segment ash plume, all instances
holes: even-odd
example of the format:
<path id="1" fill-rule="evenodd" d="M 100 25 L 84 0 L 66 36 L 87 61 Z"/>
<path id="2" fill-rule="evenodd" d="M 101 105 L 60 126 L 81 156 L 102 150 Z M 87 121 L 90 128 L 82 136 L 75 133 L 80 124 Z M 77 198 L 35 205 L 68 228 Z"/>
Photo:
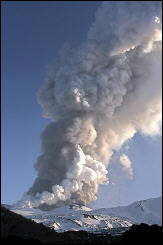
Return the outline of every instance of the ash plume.
<path id="1" fill-rule="evenodd" d="M 162 100 L 161 85 L 162 59 L 161 55 L 162 35 L 162 21 L 161 2 L 157 1 L 105 1 L 97 11 L 95 21 L 88 32 L 86 41 L 82 43 L 67 43 L 63 45 L 59 55 L 48 67 L 48 73 L 45 82 L 37 94 L 38 102 L 42 107 L 44 117 L 50 118 L 51 122 L 41 134 L 41 153 L 34 166 L 37 173 L 37 177 L 33 185 L 23 197 L 20 205 L 37 207 L 44 204 L 58 206 L 76 203 L 85 205 L 96 200 L 99 184 L 109 184 L 107 167 L 114 150 L 118 151 L 125 141 L 133 137 L 137 130 L 143 134 L 152 135 L 159 133 L 161 118 L 161 104 Z"/>

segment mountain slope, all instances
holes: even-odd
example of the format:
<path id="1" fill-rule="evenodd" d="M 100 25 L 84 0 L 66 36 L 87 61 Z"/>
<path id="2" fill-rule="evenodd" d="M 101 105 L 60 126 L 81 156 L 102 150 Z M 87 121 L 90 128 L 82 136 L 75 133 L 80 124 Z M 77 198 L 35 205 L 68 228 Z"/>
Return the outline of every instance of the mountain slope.
<path id="1" fill-rule="evenodd" d="M 4 207 L 1 207 L 1 239 L 10 236 L 14 236 L 28 238 L 43 240 L 51 240 L 48 238 L 53 237 L 57 234 L 55 231 L 48 228 L 41 224 L 37 224 L 37 223 L 13 212 Z"/>
<path id="2" fill-rule="evenodd" d="M 135 202 L 128 206 L 124 206 L 120 207 L 100 209 L 94 210 L 97 214 L 101 214 L 114 215 L 118 217 L 129 219 L 133 224 L 145 223 L 151 225 L 151 224 L 155 224 L 162 225 L 162 197 L 158 197 L 160 198 L 153 198 L 146 200 L 139 201 Z"/>
<path id="3" fill-rule="evenodd" d="M 13 244 L 14 242 L 17 244 L 28 244 L 32 243 L 37 244 L 56 244 L 54 245 L 61 244 L 80 244 L 84 245 L 88 244 L 92 245 L 97 244 L 111 244 L 116 240 L 120 241 L 119 237 L 111 236 L 110 234 L 104 235 L 106 234 L 100 234 L 88 233 L 84 231 L 75 231 L 59 233 L 54 231 L 54 230 L 44 226 L 26 218 L 11 211 L 2 206 L 1 209 L 1 244 Z"/>
<path id="4" fill-rule="evenodd" d="M 150 225 L 155 224 L 162 225 L 162 197 L 135 202 L 129 206 L 110 208 L 104 208 L 100 209 L 92 210 L 86 207 L 75 204 L 54 209 L 50 211 L 42 211 L 38 209 L 30 208 L 23 208 L 12 206 L 9 209 L 16 213 L 20 214 L 27 218 L 31 219 L 38 223 L 42 223 L 46 226 L 53 228 L 58 232 L 69 231 L 76 231 L 83 230 L 93 232 L 105 232 L 113 234 L 121 233 L 134 224 L 146 223 Z"/>

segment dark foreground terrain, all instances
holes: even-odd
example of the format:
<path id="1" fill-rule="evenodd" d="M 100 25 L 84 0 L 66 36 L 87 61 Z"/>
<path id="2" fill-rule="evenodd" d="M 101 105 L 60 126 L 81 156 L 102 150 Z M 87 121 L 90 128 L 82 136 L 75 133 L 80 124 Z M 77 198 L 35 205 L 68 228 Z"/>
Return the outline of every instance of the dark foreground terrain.
<path id="1" fill-rule="evenodd" d="M 15 241 L 17 245 L 18 244 L 29 244 L 33 242 L 35 245 L 40 244 L 101 244 L 127 244 L 131 245 L 138 244 L 162 244 L 163 239 L 162 227 L 155 225 L 149 226 L 146 224 L 134 225 L 127 231 L 121 235 L 117 236 L 113 236 L 109 234 L 99 234 L 89 233 L 85 231 L 73 231 L 58 233 L 42 224 L 39 224 L 31 220 L 29 220 L 22 216 L 12 212 L 4 207 L 1 207 L 1 244 L 14 244 Z"/>

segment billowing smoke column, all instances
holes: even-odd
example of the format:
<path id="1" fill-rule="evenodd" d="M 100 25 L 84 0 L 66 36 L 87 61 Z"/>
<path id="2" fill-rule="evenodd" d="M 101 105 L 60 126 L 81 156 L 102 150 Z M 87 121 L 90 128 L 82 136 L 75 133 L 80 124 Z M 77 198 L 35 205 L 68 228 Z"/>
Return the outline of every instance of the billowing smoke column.
<path id="1" fill-rule="evenodd" d="M 161 67 L 162 23 L 161 2 L 157 1 L 121 1 L 105 1 L 96 13 L 96 19 L 89 31 L 85 42 L 78 44 L 65 44 L 62 48 L 59 56 L 49 67 L 49 71 L 45 82 L 38 93 L 38 101 L 42 107 L 44 117 L 50 118 L 51 122 L 41 134 L 41 154 L 35 164 L 35 169 L 38 175 L 33 185 L 21 200 L 24 206 L 40 206 L 44 204 L 58 206 L 76 203 L 85 205 L 95 200 L 99 184 L 105 184 L 109 182 L 107 176 L 107 167 L 114 150 L 118 150 L 122 145 L 138 131 L 144 134 L 153 135 L 159 132 L 161 119 Z"/>

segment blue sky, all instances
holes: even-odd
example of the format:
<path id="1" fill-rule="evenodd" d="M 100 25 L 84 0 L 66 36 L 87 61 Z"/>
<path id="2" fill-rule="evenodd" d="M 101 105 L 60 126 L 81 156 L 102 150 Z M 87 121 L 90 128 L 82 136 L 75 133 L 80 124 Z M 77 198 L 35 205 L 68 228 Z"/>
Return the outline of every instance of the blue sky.
<path id="1" fill-rule="evenodd" d="M 1 141 L 2 148 L 1 181 L 1 199 L 2 203 L 12 204 L 22 197 L 23 193 L 31 187 L 36 176 L 33 165 L 40 153 L 40 135 L 49 121 L 49 120 L 42 117 L 42 112 L 41 107 L 37 102 L 36 94 L 45 79 L 46 73 L 46 65 L 52 61 L 57 56 L 62 45 L 66 42 L 81 42 L 85 40 L 90 26 L 95 18 L 95 13 L 97 9 L 101 5 L 101 1 L 80 1 L 72 2 L 60 1 L 34 1 L 30 2 L 26 1 L 2 1 L 1 11 L 2 17 L 2 52 L 1 56 L 2 62 L 2 100 L 2 124 L 1 128 L 2 132 Z M 161 144 L 162 140 L 161 135 L 153 139 L 136 134 L 129 144 L 129 149 L 127 153 L 132 163 L 134 174 L 133 180 L 127 179 L 123 173 L 121 179 L 118 179 L 117 164 L 113 162 L 108 167 L 108 174 L 110 181 L 110 185 L 100 187 L 97 201 L 91 206 L 96 207 L 107 207 L 116 205 L 126 205 L 136 200 L 160 196 L 162 192 L 162 152 Z"/>

